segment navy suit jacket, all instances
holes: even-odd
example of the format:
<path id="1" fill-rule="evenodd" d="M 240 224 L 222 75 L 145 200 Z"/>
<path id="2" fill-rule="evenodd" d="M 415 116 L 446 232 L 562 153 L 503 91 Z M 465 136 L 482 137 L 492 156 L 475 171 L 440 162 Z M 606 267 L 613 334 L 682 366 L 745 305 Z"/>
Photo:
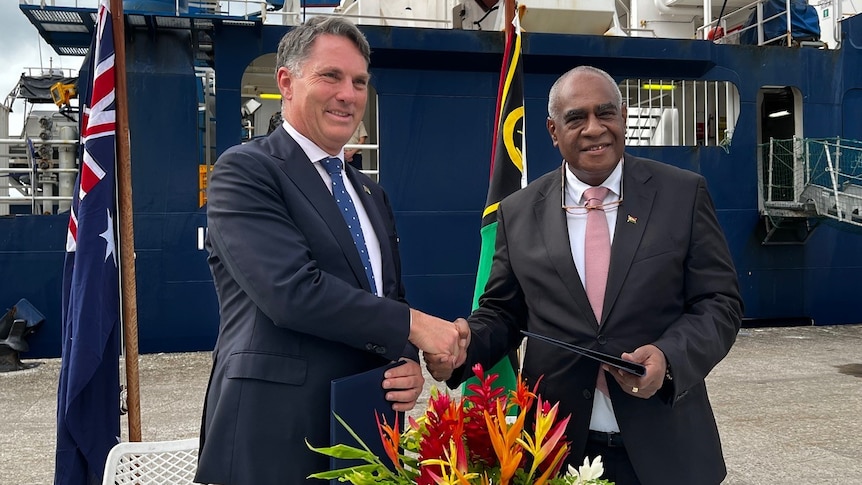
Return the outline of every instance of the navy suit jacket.
<path id="1" fill-rule="evenodd" d="M 466 363 L 448 383 L 453 386 L 473 373 L 468 370 L 478 361 L 488 368 L 521 342 L 521 328 L 615 355 L 652 343 L 662 350 L 672 367 L 674 376 L 654 397 L 645 400 L 628 395 L 608 376 L 609 392 L 627 451 L 642 484 L 718 484 L 726 474 L 719 437 L 704 383 L 705 376 L 729 352 L 741 323 L 742 307 L 734 266 L 702 176 L 661 163 L 626 155 L 623 170 L 623 203 L 618 210 L 601 326 L 595 317 L 573 260 L 561 198 L 561 172 L 555 169 L 504 200 L 499 207 L 496 247 L 489 279 L 477 310 L 468 318 L 473 333 Z M 528 340 L 523 369 L 524 377 L 533 384 L 542 376 L 539 392 L 546 401 L 559 402 L 561 416 L 572 415 L 566 434 L 573 444 L 569 462 L 576 465 L 583 461 L 598 370 L 596 362 L 539 341 Z"/>
<path id="2" fill-rule="evenodd" d="M 404 299 L 397 237 L 393 215 L 386 194 L 374 181 L 349 166 L 345 170 L 369 217 L 381 246 L 383 298 L 373 295 L 352 238 L 332 196 L 310 160 L 283 128 L 268 136 L 227 150 L 216 163 L 208 186 L 208 258 L 220 306 L 220 326 L 204 408 L 197 482 L 229 485 L 302 483 L 309 474 L 328 470 L 329 458 L 309 451 L 305 441 L 319 447 L 329 445 L 330 384 L 331 380 L 362 372 L 407 355 L 418 362 L 418 352 L 407 340 L 409 332 L 409 308 Z"/>

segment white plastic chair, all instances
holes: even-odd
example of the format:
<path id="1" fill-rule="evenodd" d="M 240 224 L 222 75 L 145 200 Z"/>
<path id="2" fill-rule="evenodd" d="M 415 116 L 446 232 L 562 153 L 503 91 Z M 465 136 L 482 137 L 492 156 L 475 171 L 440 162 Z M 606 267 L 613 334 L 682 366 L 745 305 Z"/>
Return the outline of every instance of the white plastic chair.
<path id="1" fill-rule="evenodd" d="M 114 446 L 108 454 L 102 485 L 192 485 L 196 469 L 199 441 L 197 437 L 183 440 L 152 442 L 121 442 Z"/>

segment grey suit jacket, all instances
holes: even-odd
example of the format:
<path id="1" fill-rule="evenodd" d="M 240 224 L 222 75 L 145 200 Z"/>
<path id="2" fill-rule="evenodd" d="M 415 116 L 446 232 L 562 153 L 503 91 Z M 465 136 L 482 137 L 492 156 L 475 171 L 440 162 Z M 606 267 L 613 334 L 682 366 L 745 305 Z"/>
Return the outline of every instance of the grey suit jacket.
<path id="1" fill-rule="evenodd" d="M 448 383 L 453 386 L 470 375 L 471 364 L 481 362 L 487 369 L 519 344 L 521 328 L 616 355 L 653 343 L 665 353 L 675 377 L 648 401 L 625 394 L 612 378 L 608 378 L 610 395 L 630 458 L 643 485 L 677 483 L 694 484 L 718 484 L 726 474 L 717 430 L 703 379 L 728 352 L 741 325 L 742 307 L 734 266 L 702 176 L 651 160 L 625 156 L 623 175 L 623 202 L 617 217 L 601 326 L 596 320 L 572 258 L 560 192 L 560 170 L 550 172 L 504 200 L 499 208 L 496 249 L 488 282 L 479 308 L 468 318 L 473 332 L 467 363 Z M 546 400 L 561 402 L 562 415 L 573 414 L 566 435 L 573 442 L 569 463 L 582 463 L 599 364 L 540 341 L 528 341 L 523 372 L 531 383 L 542 377 L 539 391 Z"/>
<path id="2" fill-rule="evenodd" d="M 382 254 L 383 299 L 373 295 L 352 239 L 335 202 L 312 163 L 285 130 L 279 129 L 269 136 L 226 151 L 215 165 L 208 190 L 208 258 L 220 304 L 220 324 L 202 422 L 200 455 L 196 482 L 232 485 L 301 483 L 309 473 L 328 470 L 328 458 L 307 450 L 305 439 L 315 446 L 329 446 L 329 400 L 331 380 L 374 368 L 406 355 L 418 361 L 417 350 L 406 342 L 409 332 L 409 308 L 404 299 L 397 239 L 392 212 L 385 192 L 371 180 L 351 167 L 345 169 L 367 212 L 379 240 Z"/>

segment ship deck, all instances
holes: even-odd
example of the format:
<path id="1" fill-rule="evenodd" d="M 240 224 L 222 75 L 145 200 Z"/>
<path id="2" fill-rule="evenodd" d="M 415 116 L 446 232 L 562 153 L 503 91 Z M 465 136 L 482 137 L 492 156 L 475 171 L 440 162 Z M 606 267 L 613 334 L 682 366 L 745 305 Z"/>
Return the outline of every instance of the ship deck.
<path id="1" fill-rule="evenodd" d="M 729 474 L 724 485 L 770 485 L 778 483 L 819 483 L 862 484 L 862 352 L 862 325 L 743 329 L 728 357 L 718 365 L 707 380 L 722 439 Z M 38 368 L 0 375 L 0 484 L 48 485 L 53 481 L 56 399 L 59 359 L 41 359 Z M 203 397 L 210 368 L 209 352 L 194 353 L 141 355 L 140 363 L 141 410 L 143 440 L 154 441 L 197 437 Z M 423 409 L 427 400 L 427 391 L 416 408 Z M 124 417 L 122 425 L 124 436 L 128 427 Z"/>

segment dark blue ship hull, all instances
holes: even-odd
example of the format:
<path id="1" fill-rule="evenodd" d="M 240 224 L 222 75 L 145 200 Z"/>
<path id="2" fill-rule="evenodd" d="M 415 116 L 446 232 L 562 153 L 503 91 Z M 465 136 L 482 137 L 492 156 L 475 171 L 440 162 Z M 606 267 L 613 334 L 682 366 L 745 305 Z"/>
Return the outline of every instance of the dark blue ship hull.
<path id="1" fill-rule="evenodd" d="M 834 50 L 719 45 L 700 41 L 526 33 L 523 43 L 529 180 L 559 166 L 560 158 L 545 129 L 547 91 L 558 75 L 576 65 L 591 64 L 606 70 L 619 80 L 632 77 L 732 81 L 740 93 L 739 117 L 729 152 L 718 146 L 630 147 L 629 152 L 699 172 L 706 177 L 735 261 L 748 319 L 773 322 L 806 321 L 820 325 L 862 323 L 856 281 L 862 280 L 862 231 L 822 221 L 801 244 L 764 245 L 764 223 L 758 202 L 757 94 L 763 86 L 792 86 L 802 92 L 803 136 L 862 139 L 862 33 L 862 18 L 844 21 L 845 47 Z M 401 237 L 404 277 L 410 302 L 419 309 L 448 318 L 465 315 L 470 309 L 479 251 L 479 226 L 486 195 L 496 94 L 503 40 L 500 32 L 362 27 L 372 46 L 372 75 L 378 101 L 380 180 L 390 195 Z M 140 351 L 144 353 L 211 349 L 218 329 L 218 310 L 204 252 L 197 248 L 197 228 L 205 226 L 205 208 L 198 208 L 199 135 L 197 125 L 198 90 L 193 71 L 195 53 L 185 32 L 132 32 L 127 48 L 133 173 Z M 30 339 L 32 350 L 23 357 L 58 356 L 60 348 L 60 291 L 66 216 L 0 217 L 0 305 L 10 306 L 25 297 L 46 315 L 45 325 Z M 238 26 L 215 22 L 212 34 L 217 91 L 216 146 L 218 154 L 240 141 L 240 85 L 244 68 L 258 56 L 272 52 L 286 27 Z"/>

